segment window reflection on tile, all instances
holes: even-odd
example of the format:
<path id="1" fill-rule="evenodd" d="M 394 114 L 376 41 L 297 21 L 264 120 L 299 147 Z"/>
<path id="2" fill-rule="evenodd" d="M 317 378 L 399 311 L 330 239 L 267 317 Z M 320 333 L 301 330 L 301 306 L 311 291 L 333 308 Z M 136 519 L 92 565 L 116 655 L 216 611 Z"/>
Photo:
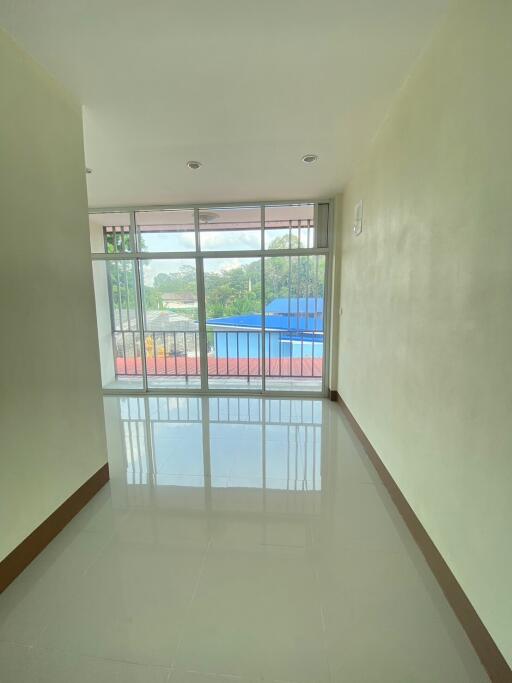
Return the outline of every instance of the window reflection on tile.
<path id="1" fill-rule="evenodd" d="M 176 485 L 179 485 L 180 477 L 203 476 L 204 472 L 201 423 L 197 422 L 150 421 L 149 426 L 151 441 L 153 445 L 154 465 L 156 475 L 177 475 Z M 168 483 L 175 483 L 171 478 Z"/>
<path id="2" fill-rule="evenodd" d="M 155 490 L 159 499 L 163 494 L 158 491 L 166 489 L 165 499 L 174 507 L 179 501 L 203 505 L 215 510 L 260 510 L 303 511 L 317 507 L 311 496 L 322 491 L 322 400 L 265 399 L 252 397 L 159 397 L 109 397 L 105 399 L 110 415 L 106 425 L 111 432 L 120 429 L 121 436 L 116 449 L 111 445 L 117 443 L 115 434 L 109 434 L 110 460 L 124 475 L 122 479 L 129 490 L 144 487 Z M 203 490 L 199 497 L 192 493 L 193 489 Z M 303 501 L 292 500 L 293 495 L 303 497 Z M 283 497 L 279 492 L 291 494 Z"/>

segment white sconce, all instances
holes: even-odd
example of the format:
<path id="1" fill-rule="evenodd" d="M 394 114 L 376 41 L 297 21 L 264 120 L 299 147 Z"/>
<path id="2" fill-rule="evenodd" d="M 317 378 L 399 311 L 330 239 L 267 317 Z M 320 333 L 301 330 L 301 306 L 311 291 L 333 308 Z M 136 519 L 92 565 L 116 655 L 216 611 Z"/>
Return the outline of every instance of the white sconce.
<path id="1" fill-rule="evenodd" d="M 354 213 L 354 217 L 353 232 L 356 237 L 361 234 L 363 226 L 363 202 L 361 199 L 355 206 Z"/>

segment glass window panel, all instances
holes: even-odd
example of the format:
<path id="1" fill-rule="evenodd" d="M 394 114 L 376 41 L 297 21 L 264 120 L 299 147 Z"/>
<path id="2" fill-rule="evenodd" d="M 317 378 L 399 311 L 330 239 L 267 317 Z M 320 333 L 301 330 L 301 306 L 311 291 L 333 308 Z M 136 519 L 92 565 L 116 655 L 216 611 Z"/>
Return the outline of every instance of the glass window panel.
<path id="1" fill-rule="evenodd" d="M 196 247 L 195 237 L 194 212 L 191 208 L 182 210 L 144 211 L 137 211 L 135 215 L 139 248 L 140 252 L 184 252 L 195 251 Z"/>
<path id="2" fill-rule="evenodd" d="M 144 316 L 146 363 L 149 388 L 199 388 L 201 384 L 200 377 L 200 354 L 196 273 L 196 259 L 153 259 L 142 261 L 141 279 Z"/>
<path id="3" fill-rule="evenodd" d="M 205 208 L 199 210 L 200 245 L 202 251 L 214 251 L 247 250 L 261 249 L 261 207 L 232 207 L 230 208 Z"/>
<path id="4" fill-rule="evenodd" d="M 140 326 L 139 322 L 135 281 L 135 262 L 130 260 L 93 261 L 93 276 L 96 306 L 102 382 L 105 389 L 143 389 Z"/>
<path id="5" fill-rule="evenodd" d="M 91 253 L 110 253 L 112 254 L 133 252 L 130 230 L 130 213 L 110 212 L 108 213 L 99 213 L 89 214 L 89 221 Z"/>
<path id="6" fill-rule="evenodd" d="M 209 387 L 241 389 L 250 388 L 261 388 L 262 362 L 261 307 L 261 261 L 260 257 L 250 258 L 237 258 L 204 259 L 206 320 L 207 324 L 208 371 Z"/>
<path id="7" fill-rule="evenodd" d="M 282 249 L 313 248 L 315 244 L 314 204 L 297 204 L 293 205 L 269 205 L 265 207 L 265 249 Z"/>
<path id="8" fill-rule="evenodd" d="M 325 255 L 285 256 L 265 257 L 265 324 L 266 388 L 270 390 L 279 390 L 320 391 L 322 387 L 324 343 L 324 305 Z"/>

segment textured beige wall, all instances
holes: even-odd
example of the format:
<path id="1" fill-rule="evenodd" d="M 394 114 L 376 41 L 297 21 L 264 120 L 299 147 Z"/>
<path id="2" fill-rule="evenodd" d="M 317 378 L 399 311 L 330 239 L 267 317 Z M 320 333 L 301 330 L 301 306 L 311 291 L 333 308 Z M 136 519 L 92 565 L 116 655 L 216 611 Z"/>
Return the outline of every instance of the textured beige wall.
<path id="1" fill-rule="evenodd" d="M 450 566 L 503 653 L 512 664 L 512 164 L 512 3 L 508 0 L 469 0 L 459 3 L 414 69 L 378 134 L 370 152 L 344 193 L 342 231 L 341 316 L 338 383 L 341 394 Z M 354 207 L 360 198 L 364 201 L 364 231 L 358 238 L 351 233 Z"/>
<path id="2" fill-rule="evenodd" d="M 74 491 L 106 462 L 106 451 L 90 258 L 81 115 L 80 107 L 37 65 L 16 46 L 6 34 L 0 31 L 0 209 L 1 213 L 0 282 L 0 559 L 6 555 Z"/>

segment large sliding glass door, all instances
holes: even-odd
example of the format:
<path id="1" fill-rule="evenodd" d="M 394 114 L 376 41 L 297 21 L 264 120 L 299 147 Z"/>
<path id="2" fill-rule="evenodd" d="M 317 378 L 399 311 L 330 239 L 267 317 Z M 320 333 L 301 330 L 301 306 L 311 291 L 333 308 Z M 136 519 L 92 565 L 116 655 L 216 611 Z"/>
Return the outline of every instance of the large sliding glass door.
<path id="1" fill-rule="evenodd" d="M 266 353 L 267 358 L 265 367 L 266 387 L 268 391 L 322 391 L 324 360 L 324 304 L 326 255 L 320 255 L 273 256 L 265 258 Z"/>
<path id="2" fill-rule="evenodd" d="M 200 349 L 198 322 L 198 307 L 196 263 L 194 259 L 178 259 L 140 259 L 146 363 L 147 388 L 174 389 L 201 388 Z"/>
<path id="3" fill-rule="evenodd" d="M 239 258 L 230 258 L 221 259 L 204 258 L 205 302 L 208 357 L 208 388 L 227 389 L 262 389 L 263 361 L 263 339 L 261 327 L 261 278 L 262 274 L 261 257 Z"/>
<path id="4" fill-rule="evenodd" d="M 329 261 L 328 238 L 329 203 L 278 203 L 244 206 L 179 208 L 92 212 L 90 218 L 91 242 L 103 387 L 107 391 L 192 392 L 283 392 L 322 393 L 325 389 L 327 348 L 326 323 Z"/>

